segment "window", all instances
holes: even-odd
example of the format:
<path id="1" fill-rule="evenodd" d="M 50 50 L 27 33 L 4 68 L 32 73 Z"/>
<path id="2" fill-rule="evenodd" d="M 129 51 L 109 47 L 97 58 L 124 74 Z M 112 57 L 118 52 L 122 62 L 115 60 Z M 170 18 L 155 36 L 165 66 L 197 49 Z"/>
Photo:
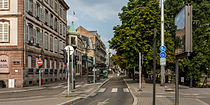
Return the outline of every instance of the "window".
<path id="1" fill-rule="evenodd" d="M 29 24 L 28 27 L 28 41 L 31 41 L 31 39 L 33 35 L 33 25 Z"/>
<path id="2" fill-rule="evenodd" d="M 62 36 L 62 21 L 60 24 L 60 33 Z"/>
<path id="3" fill-rule="evenodd" d="M 50 69 L 52 69 L 52 60 L 50 60 Z"/>
<path id="4" fill-rule="evenodd" d="M 57 24 L 58 22 L 56 17 L 55 19 L 54 24 L 54 28 L 56 32 L 57 30 Z"/>
<path id="5" fill-rule="evenodd" d="M 40 4 L 37 3 L 36 6 L 37 11 L 36 9 L 37 14 L 36 12 L 37 18 L 38 19 L 40 19 Z"/>
<path id="6" fill-rule="evenodd" d="M 48 47 L 48 35 L 49 34 L 45 33 L 45 48 L 47 51 Z"/>
<path id="7" fill-rule="evenodd" d="M 57 69 L 56 65 L 57 67 L 57 62 L 55 60 L 54 62 L 54 69 Z"/>
<path id="8" fill-rule="evenodd" d="M 33 67 L 31 65 L 31 58 L 33 57 L 29 56 L 28 57 L 28 68 L 29 68 Z"/>
<path id="9" fill-rule="evenodd" d="M 71 45 L 76 45 L 76 42 L 75 37 L 71 37 Z"/>
<path id="10" fill-rule="evenodd" d="M 58 39 L 56 37 L 54 40 L 54 50 L 57 54 L 58 48 Z"/>
<path id="11" fill-rule="evenodd" d="M 64 23 L 63 28 L 63 35 L 65 38 L 66 34 L 66 28 Z"/>
<path id="12" fill-rule="evenodd" d="M 43 45 L 43 35 L 41 31 L 40 33 L 40 43 L 39 44 L 41 48 Z"/>
<path id="13" fill-rule="evenodd" d="M 0 0 L 0 10 L 4 10 L 9 9 L 9 0 Z"/>
<path id="14" fill-rule="evenodd" d="M 50 18 L 50 27 L 53 28 L 53 15 L 51 13 Z"/>
<path id="15" fill-rule="evenodd" d="M 33 0 L 29 0 L 28 6 L 28 10 L 29 14 L 31 14 L 32 16 L 33 6 Z"/>
<path id="16" fill-rule="evenodd" d="M 55 11 L 58 12 L 58 7 L 57 0 L 55 0 Z"/>
<path id="17" fill-rule="evenodd" d="M 53 9 L 53 0 L 50 0 L 50 5 Z"/>
<path id="18" fill-rule="evenodd" d="M 62 7 L 60 4 L 60 16 L 62 17 L 63 12 Z"/>
<path id="19" fill-rule="evenodd" d="M 36 36 L 35 40 L 36 39 L 35 41 L 38 45 L 39 42 L 40 30 L 38 27 L 36 30 Z"/>
<path id="20" fill-rule="evenodd" d="M 0 22 L 0 42 L 9 42 L 9 22 Z"/>
<path id="21" fill-rule="evenodd" d="M 48 12 L 49 11 L 45 10 L 45 24 L 48 25 L 48 16 L 49 18 Z"/>
<path id="22" fill-rule="evenodd" d="M 37 63 L 36 63 L 36 67 L 38 70 L 39 67 Z M 38 61 L 38 58 L 36 58 L 36 62 Z"/>
<path id="23" fill-rule="evenodd" d="M 50 36 L 50 51 L 53 51 L 53 36 Z"/>
<path id="24" fill-rule="evenodd" d="M 63 49 L 63 44 L 62 40 L 60 40 L 60 44 L 59 49 L 60 47 L 60 52 L 62 55 L 62 49 L 63 51 L 62 47 Z"/>
<path id="25" fill-rule="evenodd" d="M 44 68 L 47 69 L 47 59 L 45 59 L 44 62 Z"/>

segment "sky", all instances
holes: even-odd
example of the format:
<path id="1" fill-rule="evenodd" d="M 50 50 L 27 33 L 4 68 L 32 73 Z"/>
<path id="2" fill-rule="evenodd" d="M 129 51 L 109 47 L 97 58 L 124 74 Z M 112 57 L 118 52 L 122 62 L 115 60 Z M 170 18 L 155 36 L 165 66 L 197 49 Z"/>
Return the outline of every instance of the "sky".
<path id="1" fill-rule="evenodd" d="M 127 5 L 128 0 L 65 0 L 70 7 L 70 8 L 67 13 L 68 21 L 68 25 L 71 25 L 72 21 L 74 21 L 75 25 L 76 28 L 80 26 L 81 26 L 88 30 L 89 31 L 97 31 L 100 36 L 101 36 L 101 40 L 103 41 L 106 46 L 107 50 L 109 47 L 108 40 L 112 40 L 110 39 L 114 36 L 113 32 L 113 27 L 117 25 L 120 25 L 121 23 L 119 19 L 118 14 L 121 10 L 122 7 Z M 75 12 L 75 15 L 73 15 L 73 12 Z"/>

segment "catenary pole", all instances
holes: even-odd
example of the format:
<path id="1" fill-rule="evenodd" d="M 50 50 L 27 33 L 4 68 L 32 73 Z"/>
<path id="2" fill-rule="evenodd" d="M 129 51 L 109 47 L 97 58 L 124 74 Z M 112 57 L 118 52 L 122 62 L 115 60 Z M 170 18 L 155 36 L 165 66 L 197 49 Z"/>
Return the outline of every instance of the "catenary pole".
<path id="1" fill-rule="evenodd" d="M 164 0 L 161 0 L 161 46 L 164 46 Z M 161 65 L 161 85 L 164 85 L 165 81 L 165 66 Z"/>

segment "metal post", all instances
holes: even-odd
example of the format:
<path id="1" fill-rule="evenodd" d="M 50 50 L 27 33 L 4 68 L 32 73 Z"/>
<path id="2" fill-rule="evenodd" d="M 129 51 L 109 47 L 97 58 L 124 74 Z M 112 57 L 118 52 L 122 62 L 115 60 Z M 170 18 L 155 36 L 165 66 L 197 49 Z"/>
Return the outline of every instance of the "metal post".
<path id="1" fill-rule="evenodd" d="M 179 70 L 178 61 L 178 57 L 176 57 L 176 77 L 175 90 L 175 105 L 179 105 L 179 73 L 178 68 Z"/>
<path id="2" fill-rule="evenodd" d="M 70 56 L 70 49 L 68 49 L 67 54 L 68 59 L 66 60 L 68 60 L 67 63 L 68 77 L 68 96 L 70 96 L 70 71 L 69 67 L 70 63 L 70 58 L 69 60 Z"/>
<path id="3" fill-rule="evenodd" d="M 73 63 L 74 63 L 73 60 L 73 54 L 71 55 L 72 59 L 72 62 L 71 67 L 72 65 L 71 69 L 73 70 L 71 70 L 72 74 L 72 89 L 74 89 L 74 76 Z"/>
<path id="4" fill-rule="evenodd" d="M 139 90 L 141 90 L 141 73 L 142 69 L 141 62 L 141 51 L 139 54 Z"/>
<path id="5" fill-rule="evenodd" d="M 155 99 L 156 95 L 155 97 L 156 93 L 156 28 L 154 31 L 154 52 L 153 65 L 153 105 L 155 105 Z"/>
<path id="6" fill-rule="evenodd" d="M 161 0 L 161 46 L 164 46 L 164 2 L 163 4 L 164 0 Z M 161 64 L 161 84 L 162 86 L 165 82 L 165 66 L 162 66 Z"/>
<path id="7" fill-rule="evenodd" d="M 93 61 L 94 65 L 93 69 L 93 73 L 94 79 L 93 77 L 93 82 L 96 83 L 96 79 L 95 66 L 95 55 L 94 53 L 94 57 Z"/>
<path id="8" fill-rule="evenodd" d="M 39 87 L 41 87 L 41 70 L 39 68 Z"/>

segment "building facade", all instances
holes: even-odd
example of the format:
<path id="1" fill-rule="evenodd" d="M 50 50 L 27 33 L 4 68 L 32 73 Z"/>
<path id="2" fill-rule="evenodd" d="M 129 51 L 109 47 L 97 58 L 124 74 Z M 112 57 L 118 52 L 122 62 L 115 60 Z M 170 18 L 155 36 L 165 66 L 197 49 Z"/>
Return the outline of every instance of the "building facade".
<path id="1" fill-rule="evenodd" d="M 104 68 L 106 67 L 106 49 L 104 44 L 101 40 L 99 35 L 98 35 L 97 31 L 89 31 L 84 28 L 81 26 L 77 28 L 77 32 L 81 35 L 87 37 L 89 37 L 92 41 L 93 45 L 93 49 L 88 49 L 88 53 L 91 58 L 93 59 L 95 55 L 96 64 L 96 67 L 101 68 L 101 67 Z"/>
<path id="2" fill-rule="evenodd" d="M 66 38 L 67 30 L 66 32 L 67 22 L 66 12 L 69 8 L 67 4 L 66 4 L 64 0 L 1 0 L 0 3 L 1 4 L 0 9 L 0 60 L 0 76 L 0 80 L 4 80 L 6 84 L 6 87 L 20 87 L 38 84 L 39 80 L 38 76 L 39 74 L 39 70 L 42 70 L 42 83 L 52 82 L 65 79 L 65 64 L 63 58 L 63 50 L 66 45 Z M 43 65 L 40 69 L 36 62 L 39 59 L 43 60 Z"/>
<path id="3" fill-rule="evenodd" d="M 84 72 L 82 70 L 82 59 L 84 47 L 85 46 L 82 38 L 76 31 L 76 29 L 74 27 L 74 22 L 72 22 L 72 24 L 69 29 L 68 34 L 68 39 L 67 44 L 72 46 L 74 49 L 74 54 L 73 52 L 74 58 L 74 67 L 75 75 L 78 76 L 82 76 Z"/>

